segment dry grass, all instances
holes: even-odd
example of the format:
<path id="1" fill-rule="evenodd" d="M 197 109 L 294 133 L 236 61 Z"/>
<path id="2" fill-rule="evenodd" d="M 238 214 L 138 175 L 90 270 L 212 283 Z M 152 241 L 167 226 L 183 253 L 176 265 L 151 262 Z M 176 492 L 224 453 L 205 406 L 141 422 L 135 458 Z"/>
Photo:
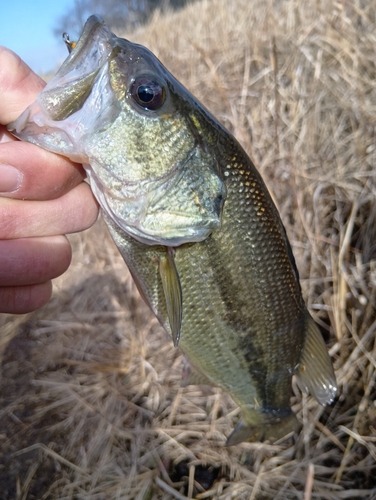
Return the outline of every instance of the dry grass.
<path id="1" fill-rule="evenodd" d="M 25 317 L 1 317 L 2 379 L 0 417 L 0 499 L 223 499 L 376 499 L 376 408 L 375 404 L 376 350 L 376 168 L 375 120 L 376 114 L 376 1 L 288 0 L 208 0 L 188 6 L 184 11 L 163 16 L 156 14 L 147 28 L 125 36 L 148 45 L 190 90 L 238 137 L 254 159 L 275 197 L 290 237 L 301 276 L 304 295 L 313 314 L 324 329 L 340 385 L 340 397 L 331 407 L 323 409 L 295 388 L 292 402 L 301 424 L 300 436 L 277 445 L 245 443 L 229 450 L 223 445 L 239 414 L 231 399 L 217 390 L 201 387 L 179 388 L 181 358 L 140 299 L 118 254 L 101 223 L 85 234 L 72 237 L 76 255 L 70 272 L 57 281 L 55 297 L 43 310 Z"/>

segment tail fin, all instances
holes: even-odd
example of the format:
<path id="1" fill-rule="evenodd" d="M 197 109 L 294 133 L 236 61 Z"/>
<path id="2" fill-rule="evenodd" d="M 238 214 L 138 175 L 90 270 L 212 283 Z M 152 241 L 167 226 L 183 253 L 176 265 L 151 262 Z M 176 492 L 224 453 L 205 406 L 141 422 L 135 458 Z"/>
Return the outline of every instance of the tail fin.
<path id="1" fill-rule="evenodd" d="M 333 401 L 337 391 L 337 385 L 335 376 L 331 361 L 325 344 L 318 326 L 307 311 L 307 335 L 296 374 L 300 388 L 305 392 L 309 391 L 317 400 L 320 404 L 325 405 Z"/>
<path id="2" fill-rule="evenodd" d="M 227 439 L 226 446 L 232 446 L 240 443 L 244 441 L 268 441 L 272 443 L 282 438 L 291 432 L 296 431 L 298 426 L 298 422 L 295 414 L 290 410 L 286 415 L 285 411 L 283 416 L 269 416 L 265 412 L 265 422 L 255 425 L 240 421 L 239 423 Z M 257 413 L 257 421 L 264 415 L 263 413 L 254 411 Z"/>

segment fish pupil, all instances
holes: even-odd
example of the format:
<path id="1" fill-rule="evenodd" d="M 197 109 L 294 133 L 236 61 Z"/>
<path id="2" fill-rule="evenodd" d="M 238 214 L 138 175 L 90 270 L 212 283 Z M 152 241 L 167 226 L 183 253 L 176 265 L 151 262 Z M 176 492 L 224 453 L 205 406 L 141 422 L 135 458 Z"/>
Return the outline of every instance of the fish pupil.
<path id="1" fill-rule="evenodd" d="M 130 92 L 136 103 L 145 109 L 152 110 L 156 110 L 160 108 L 163 104 L 165 100 L 165 91 L 161 84 L 158 81 L 146 76 L 142 76 L 135 79 L 131 87 Z"/>
<path id="2" fill-rule="evenodd" d="M 154 93 L 152 89 L 151 88 L 144 85 L 143 85 L 139 87 L 137 92 L 140 100 L 141 101 L 145 103 L 148 103 L 153 100 L 154 96 Z"/>

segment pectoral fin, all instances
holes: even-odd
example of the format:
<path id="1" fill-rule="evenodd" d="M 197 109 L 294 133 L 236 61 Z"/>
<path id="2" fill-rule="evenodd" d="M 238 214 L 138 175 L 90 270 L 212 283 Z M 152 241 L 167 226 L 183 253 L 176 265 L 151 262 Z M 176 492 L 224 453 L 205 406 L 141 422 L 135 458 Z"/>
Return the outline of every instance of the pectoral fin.
<path id="1" fill-rule="evenodd" d="M 166 247 L 166 252 L 165 256 L 160 257 L 159 269 L 166 303 L 170 326 L 174 344 L 176 348 L 179 342 L 182 317 L 182 293 L 179 276 L 174 262 L 173 249 L 169 247 Z"/>
<path id="2" fill-rule="evenodd" d="M 325 405 L 332 402 L 336 394 L 337 386 L 335 375 L 327 349 L 318 326 L 307 311 L 306 329 L 307 329 L 306 339 L 301 356 L 296 374 L 300 388 L 305 392 L 309 391 L 317 400 L 320 404 Z"/>
<path id="3" fill-rule="evenodd" d="M 150 246 L 139 242 L 120 229 L 108 215 L 103 212 L 103 216 L 106 222 L 111 235 L 130 271 L 141 295 L 145 301 L 149 306 L 167 332 L 173 336 L 164 288 L 162 284 L 160 261 L 166 262 L 166 247 L 160 245 L 156 246 Z M 166 268 L 166 263 L 161 265 Z"/>

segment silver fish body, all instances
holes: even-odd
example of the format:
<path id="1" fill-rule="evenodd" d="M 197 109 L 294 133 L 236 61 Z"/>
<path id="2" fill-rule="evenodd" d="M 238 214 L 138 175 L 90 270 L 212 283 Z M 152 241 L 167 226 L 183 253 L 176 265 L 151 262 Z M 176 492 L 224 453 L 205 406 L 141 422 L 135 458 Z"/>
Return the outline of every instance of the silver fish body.
<path id="1" fill-rule="evenodd" d="M 102 207 L 110 232 L 133 276 L 142 295 L 162 324 L 190 360 L 183 384 L 206 381 L 227 391 L 242 409 L 244 418 L 227 440 L 230 445 L 249 439 L 274 441 L 296 428 L 296 418 L 290 407 L 291 379 L 295 373 L 302 387 L 312 392 L 321 404 L 332 402 L 337 389 L 334 373 L 321 333 L 306 309 L 301 293 L 298 274 L 288 240 L 277 210 L 261 177 L 241 146 L 147 49 L 114 36 L 97 16 L 92 16 L 86 24 L 80 40 L 54 78 L 31 106 L 9 128 L 19 137 L 83 163 L 87 170 L 93 191 Z"/>

